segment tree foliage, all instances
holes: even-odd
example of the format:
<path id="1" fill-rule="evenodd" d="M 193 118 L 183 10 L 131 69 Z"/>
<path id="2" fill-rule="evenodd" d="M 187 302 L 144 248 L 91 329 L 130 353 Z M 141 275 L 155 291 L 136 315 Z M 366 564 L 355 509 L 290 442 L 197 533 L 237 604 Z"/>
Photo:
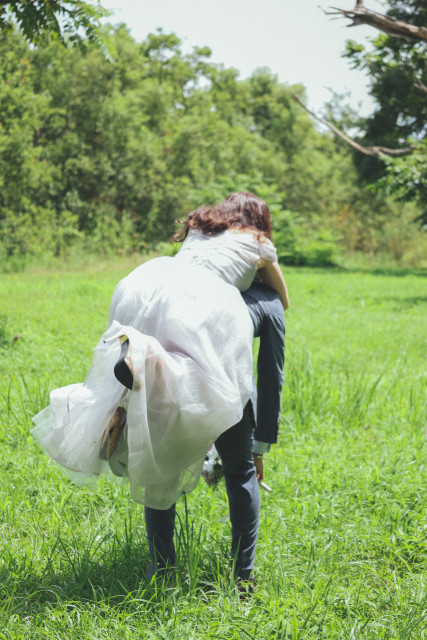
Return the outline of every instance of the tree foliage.
<path id="1" fill-rule="evenodd" d="M 391 148 L 413 146 L 414 154 L 392 160 L 377 159 L 356 154 L 355 159 L 361 176 L 365 182 L 380 181 L 379 185 L 389 193 L 397 193 L 402 197 L 416 200 L 426 212 L 424 218 L 427 222 L 427 194 L 420 181 L 420 189 L 415 187 L 414 174 L 422 175 L 427 164 L 426 147 L 424 141 L 427 130 L 427 47 L 426 41 L 400 37 L 395 33 L 388 34 L 380 32 L 366 47 L 352 40 L 347 43 L 345 55 L 349 60 L 353 68 L 365 69 L 370 77 L 370 93 L 376 101 L 373 113 L 363 122 L 363 135 L 358 139 L 363 146 L 380 145 Z M 385 15 L 395 21 L 420 27 L 427 27 L 427 6 L 424 0 L 388 0 Z"/>
<path id="2" fill-rule="evenodd" d="M 362 230 L 352 238 L 346 220 L 365 216 L 370 200 L 377 211 L 382 210 L 376 195 L 361 200 L 350 153 L 327 136 L 319 133 L 292 98 L 294 91 L 303 92 L 303 88 L 283 86 L 268 69 L 257 70 L 249 79 L 241 80 L 235 70 L 212 64 L 209 48 L 195 48 L 191 54 L 183 54 L 178 36 L 157 32 L 138 45 L 123 26 L 106 29 L 111 55 L 108 59 L 98 47 L 89 45 L 83 49 L 62 47 L 57 38 L 49 38 L 34 48 L 18 32 L 0 34 L 0 257 L 32 256 L 63 255 L 83 247 L 89 252 L 127 252 L 153 246 L 171 237 L 177 220 L 204 202 L 213 202 L 238 189 L 254 191 L 267 199 L 273 210 L 275 240 L 282 258 L 293 263 L 325 263 L 333 261 L 340 238 L 354 250 L 366 250 L 371 238 Z"/>
<path id="3" fill-rule="evenodd" d="M 98 1 L 94 3 L 81 0 L 70 0 L 63 2 L 56 0 L 18 0 L 6 1 L 0 0 L 0 30 L 4 32 L 12 32 L 15 23 L 20 28 L 23 34 L 29 42 L 36 43 L 47 33 L 53 34 L 62 41 L 83 43 L 82 35 L 90 41 L 98 42 L 99 18 L 108 14 L 100 5 Z"/>
<path id="4" fill-rule="evenodd" d="M 388 146 L 399 146 L 401 141 L 413 137 L 418 138 L 425 135 L 427 128 L 427 102 L 425 93 L 419 87 L 419 82 L 427 84 L 427 44 L 410 42 L 406 40 L 380 34 L 372 42 L 371 48 L 349 41 L 347 45 L 346 57 L 352 62 L 353 67 L 367 70 L 370 80 L 370 93 L 375 99 L 377 107 L 372 115 L 366 121 L 366 139 L 371 143 L 380 141 Z M 389 14 L 416 24 L 427 24 L 427 9 L 424 2 L 417 0 L 403 3 L 398 0 L 389 0 Z"/>

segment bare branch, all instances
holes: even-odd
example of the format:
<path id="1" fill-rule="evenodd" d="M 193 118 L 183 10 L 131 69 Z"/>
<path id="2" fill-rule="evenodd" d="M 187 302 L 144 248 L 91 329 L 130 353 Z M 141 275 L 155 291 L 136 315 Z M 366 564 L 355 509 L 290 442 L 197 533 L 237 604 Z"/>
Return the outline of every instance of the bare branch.
<path id="1" fill-rule="evenodd" d="M 418 41 L 427 42 L 427 28 L 414 25 L 376 12 L 365 8 L 362 0 L 356 0 L 356 7 L 352 10 L 346 10 L 335 7 L 330 7 L 333 11 L 321 10 L 327 15 L 336 15 L 347 18 L 352 21 L 349 27 L 357 26 L 362 24 L 374 27 L 390 36 L 403 38 L 410 41 Z"/>
<path id="2" fill-rule="evenodd" d="M 308 113 L 331 130 L 335 134 L 356 150 L 366 155 L 380 158 L 387 157 L 398 157 L 406 155 L 410 155 L 413 151 L 414 147 L 410 146 L 398 149 L 393 149 L 381 146 L 362 146 L 343 132 L 330 122 L 317 115 L 306 106 L 298 95 L 294 95 L 293 97 L 300 106 Z"/>
<path id="3" fill-rule="evenodd" d="M 414 86 L 419 89 L 425 93 L 427 93 L 427 86 L 424 84 L 419 76 L 416 76 L 416 81 Z"/>

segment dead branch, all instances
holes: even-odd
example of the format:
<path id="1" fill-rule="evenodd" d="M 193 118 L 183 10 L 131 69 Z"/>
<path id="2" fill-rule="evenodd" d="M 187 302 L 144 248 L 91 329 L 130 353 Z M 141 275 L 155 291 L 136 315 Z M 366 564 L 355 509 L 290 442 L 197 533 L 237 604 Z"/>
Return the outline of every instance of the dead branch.
<path id="1" fill-rule="evenodd" d="M 417 76 L 416 79 L 415 85 L 414 86 L 419 89 L 425 93 L 427 93 L 427 86 L 422 82 L 421 78 Z"/>
<path id="2" fill-rule="evenodd" d="M 330 7 L 333 11 L 321 10 L 327 15 L 336 15 L 350 19 L 351 23 L 349 27 L 357 26 L 362 24 L 374 27 L 390 36 L 403 38 L 410 41 L 418 41 L 427 42 L 427 28 L 410 24 L 365 8 L 363 0 L 357 0 L 354 10 L 346 10 L 335 7 Z"/>
<path id="3" fill-rule="evenodd" d="M 415 148 L 411 146 L 398 149 L 393 149 L 381 146 L 362 146 L 343 132 L 330 122 L 317 115 L 306 106 L 298 95 L 294 95 L 293 97 L 300 106 L 315 119 L 323 124 L 339 137 L 356 150 L 366 155 L 380 158 L 387 157 L 398 157 L 411 154 Z"/>

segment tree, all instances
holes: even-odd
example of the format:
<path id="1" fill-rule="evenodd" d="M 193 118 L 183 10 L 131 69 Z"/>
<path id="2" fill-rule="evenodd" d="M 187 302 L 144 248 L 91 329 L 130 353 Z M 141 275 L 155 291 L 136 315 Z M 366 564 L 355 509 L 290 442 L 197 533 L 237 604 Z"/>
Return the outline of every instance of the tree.
<path id="1" fill-rule="evenodd" d="M 353 144 L 354 148 L 368 156 L 397 156 L 411 154 L 415 147 L 409 142 L 412 136 L 418 139 L 424 137 L 427 125 L 427 105 L 424 95 L 427 91 L 427 29 L 420 25 L 427 22 L 427 10 L 424 0 L 389 0 L 389 9 L 386 16 L 365 8 L 362 0 L 357 0 L 356 7 L 352 10 L 335 9 L 334 11 L 324 11 L 328 15 L 339 15 L 352 20 L 351 27 L 368 23 L 384 32 L 372 40 L 369 48 L 350 40 L 347 42 L 345 56 L 351 61 L 352 67 L 368 71 L 371 84 L 370 91 L 377 104 L 373 114 L 364 120 L 364 135 L 360 137 L 359 144 Z M 332 129 L 330 122 L 323 120 L 324 124 Z M 336 128 L 333 133 L 343 135 Z M 346 140 L 350 144 L 354 143 L 347 136 Z M 402 142 L 406 140 L 407 144 L 400 148 Z"/>
<path id="2" fill-rule="evenodd" d="M 334 9 L 324 13 L 352 20 L 350 26 L 369 25 L 381 31 L 367 47 L 354 41 L 347 41 L 345 56 L 351 63 L 353 68 L 363 69 L 368 72 L 370 80 L 370 94 L 374 97 L 376 104 L 374 112 L 361 122 L 361 132 L 356 140 L 347 135 L 333 123 L 309 112 L 355 149 L 355 162 L 364 184 L 376 182 L 387 193 L 397 193 L 400 197 L 416 200 L 426 212 L 421 218 L 427 222 L 427 191 L 422 180 L 417 181 L 416 176 L 423 175 L 427 164 L 426 147 L 423 142 L 427 129 L 427 8 L 425 0 L 388 0 L 388 10 L 383 15 L 365 7 L 363 0 L 357 0 L 354 10 Z M 296 97 L 302 106 L 308 111 L 302 101 Z"/>
<path id="3" fill-rule="evenodd" d="M 36 43 L 42 35 L 48 32 L 57 36 L 62 42 L 83 43 L 83 36 L 92 42 L 98 41 L 99 20 L 101 16 L 107 15 L 107 11 L 102 8 L 98 0 L 94 3 L 81 0 L 70 0 L 63 2 L 56 0 L 16 0 L 8 1 L 0 0 L 0 30 L 9 32 L 15 22 L 29 42 Z"/>
<path id="4" fill-rule="evenodd" d="M 372 115 L 366 121 L 365 140 L 389 146 L 399 146 L 402 140 L 407 141 L 411 138 L 419 139 L 425 136 L 427 124 L 427 102 L 423 88 L 427 82 L 427 43 L 399 35 L 386 35 L 382 33 L 371 42 L 373 46 L 369 49 L 352 41 L 348 41 L 345 55 L 351 62 L 354 68 L 367 69 L 371 82 L 370 93 L 375 99 L 377 107 Z M 401 25 L 406 24 L 413 27 L 427 24 L 427 9 L 424 0 L 410 0 L 404 3 L 400 0 L 389 0 L 389 13 L 393 23 Z M 427 33 L 427 28 L 422 29 Z"/>
<path id="5" fill-rule="evenodd" d="M 259 69 L 249 78 L 241 81 L 236 71 L 211 63 L 209 48 L 198 48 L 184 55 L 178 36 L 157 32 L 138 45 L 134 40 L 124 26 L 104 28 L 103 35 L 115 53 L 113 60 L 106 57 L 98 46 L 62 47 L 57 37 L 46 37 L 41 45 L 31 46 L 18 31 L 10 34 L 0 32 L 0 262 L 19 260 L 22 255 L 39 260 L 80 250 L 93 253 L 126 253 L 170 239 L 177 220 L 202 203 L 218 201 L 233 190 L 253 191 L 265 197 L 272 206 L 275 238 L 282 259 L 299 264 L 331 262 L 336 252 L 337 237 L 345 238 L 346 245 L 357 250 L 380 249 L 378 217 L 355 233 L 344 220 L 362 219 L 363 210 L 380 210 L 379 198 L 365 191 L 362 199 L 350 152 L 328 135 L 319 133 L 291 97 L 297 89 L 301 94 L 304 88 L 284 86 L 268 69 Z"/>

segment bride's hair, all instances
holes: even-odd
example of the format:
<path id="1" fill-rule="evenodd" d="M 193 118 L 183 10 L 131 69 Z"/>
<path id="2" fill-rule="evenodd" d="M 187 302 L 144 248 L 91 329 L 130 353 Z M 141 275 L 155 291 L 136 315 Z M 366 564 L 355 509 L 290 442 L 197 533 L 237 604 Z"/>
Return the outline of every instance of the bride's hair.
<path id="1" fill-rule="evenodd" d="M 175 239 L 184 240 L 190 229 L 195 229 L 207 234 L 214 235 L 228 229 L 251 229 L 266 237 L 271 239 L 271 227 L 270 212 L 266 203 L 256 195 L 246 192 L 235 192 L 226 197 L 222 202 L 214 206 L 202 206 L 190 213 L 184 224 L 184 228 L 176 234 Z"/>

